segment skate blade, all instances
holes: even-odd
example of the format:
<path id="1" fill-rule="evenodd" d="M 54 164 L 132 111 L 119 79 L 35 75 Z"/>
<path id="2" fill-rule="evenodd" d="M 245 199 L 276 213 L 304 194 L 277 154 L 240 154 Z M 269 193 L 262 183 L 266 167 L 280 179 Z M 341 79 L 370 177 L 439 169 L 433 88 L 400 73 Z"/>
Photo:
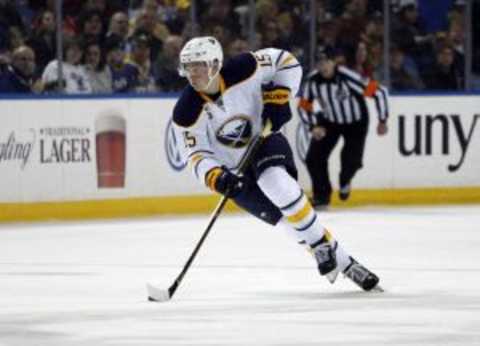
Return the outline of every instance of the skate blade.
<path id="1" fill-rule="evenodd" d="M 325 275 L 328 280 L 331 284 L 334 284 L 338 276 L 339 272 L 338 267 L 336 268 L 330 272 L 326 274 Z"/>
<path id="2" fill-rule="evenodd" d="M 382 293 L 386 291 L 381 286 L 377 284 L 377 285 L 372 288 L 369 292 L 373 292 Z"/>

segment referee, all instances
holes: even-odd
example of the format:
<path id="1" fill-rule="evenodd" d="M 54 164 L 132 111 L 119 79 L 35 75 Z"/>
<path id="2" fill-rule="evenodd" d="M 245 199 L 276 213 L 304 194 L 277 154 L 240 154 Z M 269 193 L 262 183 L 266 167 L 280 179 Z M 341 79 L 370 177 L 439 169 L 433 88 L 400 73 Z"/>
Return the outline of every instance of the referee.
<path id="1" fill-rule="evenodd" d="M 377 134 L 382 135 L 387 134 L 388 102 L 388 93 L 386 89 L 375 81 L 362 77 L 355 72 L 342 66 L 338 66 L 334 60 L 333 50 L 328 47 L 320 50 L 317 57 L 317 69 L 311 72 L 304 83 L 303 90 L 299 104 L 299 112 L 302 119 L 307 125 L 311 133 L 311 140 L 306 159 L 306 164 L 312 183 L 313 196 L 312 203 L 317 209 L 326 209 L 330 202 L 332 189 L 328 171 L 328 161 L 332 151 L 341 136 L 344 142 L 341 152 L 341 167 L 339 179 L 339 199 L 346 200 L 350 197 L 351 182 L 355 174 L 362 166 L 363 156 L 369 121 L 369 116 L 366 100 L 367 96 L 373 98 L 378 115 Z"/>

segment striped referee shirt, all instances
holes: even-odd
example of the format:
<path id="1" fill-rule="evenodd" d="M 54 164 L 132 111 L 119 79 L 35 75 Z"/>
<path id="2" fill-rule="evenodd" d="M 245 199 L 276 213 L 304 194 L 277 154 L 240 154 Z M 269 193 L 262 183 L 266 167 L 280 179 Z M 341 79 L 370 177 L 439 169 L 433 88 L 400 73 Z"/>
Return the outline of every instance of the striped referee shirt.
<path id="1" fill-rule="evenodd" d="M 389 112 L 388 105 L 388 92 L 386 88 L 378 84 L 376 81 L 363 78 L 355 72 L 343 66 L 336 66 L 334 75 L 330 79 L 323 78 L 319 71 L 315 70 L 308 76 L 304 84 L 298 109 L 302 120 L 310 127 L 327 123 L 344 124 L 352 124 L 368 120 L 368 110 L 366 102 L 366 97 L 373 97 L 379 121 L 384 122 L 387 120 Z M 321 109 L 315 113 L 313 105 L 316 99 Z"/>

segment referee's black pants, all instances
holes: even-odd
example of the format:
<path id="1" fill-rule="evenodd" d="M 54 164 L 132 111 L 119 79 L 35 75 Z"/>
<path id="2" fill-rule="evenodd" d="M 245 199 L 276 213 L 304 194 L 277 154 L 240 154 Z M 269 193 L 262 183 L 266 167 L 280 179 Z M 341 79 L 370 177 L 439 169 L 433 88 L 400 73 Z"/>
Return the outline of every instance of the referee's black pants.
<path id="1" fill-rule="evenodd" d="M 342 148 L 340 161 L 341 165 L 339 178 L 340 188 L 350 183 L 356 173 L 363 166 L 363 156 L 368 128 L 368 120 L 351 124 L 344 124 L 326 123 L 324 126 L 326 130 L 326 134 L 322 139 L 318 140 L 312 139 L 306 157 L 306 164 L 312 183 L 313 199 L 320 204 L 329 204 L 332 191 L 332 188 L 329 176 L 328 160 L 340 137 L 343 137 L 344 143 Z"/>

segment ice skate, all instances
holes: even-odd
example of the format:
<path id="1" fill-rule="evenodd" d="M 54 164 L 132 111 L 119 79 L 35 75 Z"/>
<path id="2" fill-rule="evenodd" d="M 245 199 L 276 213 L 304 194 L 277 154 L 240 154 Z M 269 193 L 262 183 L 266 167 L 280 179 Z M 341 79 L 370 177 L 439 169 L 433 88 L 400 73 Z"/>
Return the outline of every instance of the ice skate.
<path id="1" fill-rule="evenodd" d="M 354 282 L 357 285 L 361 288 L 366 291 L 370 291 L 374 289 L 380 291 L 384 291 L 379 285 L 378 287 L 379 280 L 378 276 L 366 268 L 354 259 L 355 258 L 350 257 L 351 261 L 350 265 L 346 267 L 344 271 L 343 270 L 344 275 Z"/>
<path id="2" fill-rule="evenodd" d="M 325 235 L 321 240 L 316 243 L 311 245 L 313 254 L 317 262 L 318 269 L 321 275 L 326 275 L 334 271 L 337 266 L 336 254 L 335 253 L 337 244 L 336 241 L 333 241 L 333 245 L 330 241 L 328 241 Z"/>

